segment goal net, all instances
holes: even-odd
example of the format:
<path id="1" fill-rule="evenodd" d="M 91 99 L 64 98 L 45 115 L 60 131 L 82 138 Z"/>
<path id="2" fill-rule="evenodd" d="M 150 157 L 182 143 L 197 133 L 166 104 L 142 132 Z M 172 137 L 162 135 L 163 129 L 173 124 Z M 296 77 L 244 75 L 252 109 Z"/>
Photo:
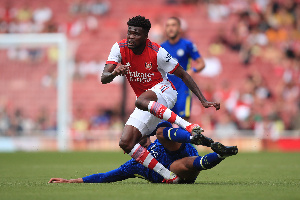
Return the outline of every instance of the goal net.
<path id="1" fill-rule="evenodd" d="M 67 39 L 64 34 L 56 34 L 0 34 L 0 136 L 0 151 L 29 150 L 58 150 L 63 151 L 69 149 L 68 139 L 69 135 L 70 109 L 71 105 L 69 91 L 70 79 L 68 67 L 67 43 Z"/>

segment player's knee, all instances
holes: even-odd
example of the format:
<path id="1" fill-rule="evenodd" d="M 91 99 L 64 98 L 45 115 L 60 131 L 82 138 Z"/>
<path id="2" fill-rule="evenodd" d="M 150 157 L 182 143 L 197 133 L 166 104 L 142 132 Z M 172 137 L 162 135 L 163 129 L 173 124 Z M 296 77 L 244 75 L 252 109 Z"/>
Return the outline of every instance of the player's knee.
<path id="1" fill-rule="evenodd" d="M 148 107 L 149 101 L 146 100 L 142 98 L 138 98 L 135 103 L 135 106 L 140 109 L 146 111 L 148 110 Z"/>
<path id="2" fill-rule="evenodd" d="M 129 152 L 133 149 L 134 145 L 133 143 L 132 145 L 132 142 L 125 140 L 121 138 L 119 142 L 119 146 L 127 153 L 131 153 Z"/>

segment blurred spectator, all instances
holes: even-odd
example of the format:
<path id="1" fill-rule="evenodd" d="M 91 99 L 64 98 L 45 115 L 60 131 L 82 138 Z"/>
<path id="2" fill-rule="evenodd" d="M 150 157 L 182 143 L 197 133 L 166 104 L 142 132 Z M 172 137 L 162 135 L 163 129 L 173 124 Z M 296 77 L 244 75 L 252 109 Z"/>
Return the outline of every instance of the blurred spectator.
<path id="1" fill-rule="evenodd" d="M 150 40 L 152 40 L 159 44 L 163 42 L 164 38 L 164 29 L 161 24 L 162 24 L 161 19 L 161 17 L 159 16 L 157 17 L 152 21 L 154 22 L 151 22 L 151 31 L 149 32 L 149 36 Z"/>
<path id="2" fill-rule="evenodd" d="M 4 108 L 0 108 L 0 135 L 7 135 L 8 133 L 8 132 L 10 125 L 10 119 L 5 109 Z"/>
<path id="3" fill-rule="evenodd" d="M 56 71 L 52 70 L 50 70 L 42 77 L 41 81 L 41 85 L 44 87 L 55 87 L 56 85 L 57 78 L 56 75 Z"/>
<path id="4" fill-rule="evenodd" d="M 78 0 L 70 5 L 69 12 L 74 15 L 83 14 L 90 14 L 95 15 L 97 16 L 106 14 L 110 9 L 110 5 L 109 1 L 101 0 L 88 1 L 84 1 Z"/>
<path id="5" fill-rule="evenodd" d="M 58 59 L 59 53 L 58 47 L 56 45 L 52 45 L 54 46 L 49 46 L 51 47 L 47 48 L 47 56 L 49 61 L 53 63 L 56 63 Z"/>
<path id="6" fill-rule="evenodd" d="M 215 130 L 216 135 L 214 135 L 218 138 L 232 138 L 236 135 L 238 128 L 237 130 L 237 126 L 234 122 L 229 113 L 225 112 L 220 112 L 222 113 L 218 113 L 218 119 L 215 125 Z"/>
<path id="7" fill-rule="evenodd" d="M 5 7 L 0 7 L 0 18 L 2 18 L 4 22 L 6 22 L 8 24 L 14 19 L 17 13 L 17 10 L 14 8 L 13 7 L 10 1 L 7 1 L 5 5 L 3 6 Z"/>
<path id="8" fill-rule="evenodd" d="M 46 107 L 42 107 L 39 111 L 38 115 L 37 116 L 36 123 L 35 125 L 37 130 L 47 130 L 49 127 L 49 112 Z"/>
<path id="9" fill-rule="evenodd" d="M 16 109 L 14 113 L 11 118 L 10 128 L 10 132 L 12 135 L 13 136 L 18 136 L 22 134 L 24 130 L 23 124 L 25 120 L 24 115 L 23 117 L 23 113 L 21 109 Z"/>
<path id="10" fill-rule="evenodd" d="M 83 12 L 84 8 L 83 2 L 82 0 L 78 0 L 74 2 L 70 5 L 69 12 L 74 15 L 78 14 Z"/>
<path id="11" fill-rule="evenodd" d="M 92 33 L 94 34 L 97 33 L 98 29 L 98 22 L 97 18 L 91 15 L 90 15 L 86 17 L 86 22 L 85 20 L 87 30 Z"/>
<path id="12" fill-rule="evenodd" d="M 113 115 L 113 111 L 111 110 L 104 110 L 103 108 L 99 107 L 96 115 L 91 118 L 91 128 L 93 129 L 104 128 L 102 127 L 108 128 L 111 122 L 111 119 Z"/>
<path id="13" fill-rule="evenodd" d="M 208 55 L 204 58 L 205 64 L 206 67 L 200 72 L 201 76 L 212 77 L 218 76 L 221 73 L 222 69 L 222 65 L 220 59 L 218 57 L 211 55 L 213 54 L 208 53 Z"/>
<path id="14" fill-rule="evenodd" d="M 35 23 L 42 25 L 49 21 L 52 17 L 52 12 L 51 8 L 50 8 L 46 6 L 42 7 L 41 7 L 34 10 L 33 15 L 33 19 Z"/>
<path id="15" fill-rule="evenodd" d="M 221 0 L 210 0 L 212 1 L 208 1 L 207 9 L 209 18 L 212 22 L 219 22 L 225 19 L 229 16 L 230 12 L 230 11 L 229 7 L 225 4 L 221 4 L 220 1 Z"/>
<path id="16" fill-rule="evenodd" d="M 89 12 L 92 14 L 97 15 L 102 15 L 106 14 L 109 10 L 110 9 L 110 5 L 108 1 L 100 0 L 95 0 L 90 6 Z"/>
<path id="17" fill-rule="evenodd" d="M 25 4 L 25 6 L 19 9 L 18 10 L 16 14 L 16 17 L 18 21 L 23 22 L 27 22 L 31 20 L 32 16 L 32 11 L 27 4 L 26 6 Z"/>

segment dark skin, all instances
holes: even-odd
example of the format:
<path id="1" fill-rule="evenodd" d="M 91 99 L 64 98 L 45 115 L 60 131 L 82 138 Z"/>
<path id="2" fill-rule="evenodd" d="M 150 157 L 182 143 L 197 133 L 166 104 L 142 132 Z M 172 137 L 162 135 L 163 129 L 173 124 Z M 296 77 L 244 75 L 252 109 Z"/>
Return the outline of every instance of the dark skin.
<path id="1" fill-rule="evenodd" d="M 148 35 L 147 31 L 140 27 L 128 26 L 127 38 L 128 44 L 128 48 L 132 50 L 134 54 L 138 55 L 142 54 L 145 48 Z M 205 108 L 214 107 L 218 110 L 220 109 L 220 103 L 212 102 L 208 102 L 205 98 L 196 84 L 188 73 L 180 66 L 174 71 L 173 75 L 174 74 L 183 80 L 183 81 L 189 88 L 198 98 L 201 102 Z M 119 145 L 126 153 L 130 153 L 135 144 L 136 144 L 142 139 L 142 135 L 138 129 L 130 125 L 125 125 L 122 135 L 120 139 Z M 102 74 L 101 79 L 102 84 L 106 84 L 111 82 L 116 76 L 120 75 L 122 76 L 126 74 L 128 70 L 128 66 L 122 65 L 118 67 L 114 64 L 106 64 L 104 70 Z M 151 101 L 157 101 L 157 96 L 153 91 L 149 90 L 141 94 L 137 99 L 135 103 L 136 107 L 144 111 L 148 111 L 148 106 Z"/>

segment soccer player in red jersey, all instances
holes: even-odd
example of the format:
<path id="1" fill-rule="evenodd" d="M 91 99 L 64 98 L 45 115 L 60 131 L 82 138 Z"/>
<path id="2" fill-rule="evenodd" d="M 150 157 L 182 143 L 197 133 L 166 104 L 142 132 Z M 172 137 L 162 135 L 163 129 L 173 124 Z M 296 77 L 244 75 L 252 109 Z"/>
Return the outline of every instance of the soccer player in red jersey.
<path id="1" fill-rule="evenodd" d="M 117 75 L 125 75 L 137 97 L 135 104 L 136 108 L 127 121 L 120 140 L 119 145 L 122 149 L 138 162 L 162 175 L 167 183 L 175 183 L 179 182 L 179 177 L 175 174 L 166 168 L 153 157 L 146 148 L 142 147 L 139 143 L 142 137 L 151 134 L 161 119 L 174 123 L 190 132 L 192 136 L 198 136 L 200 143 L 206 143 L 208 139 L 200 133 L 204 130 L 197 124 L 192 124 L 180 117 L 170 110 L 176 104 L 177 94 L 175 87 L 167 78 L 167 73 L 173 74 L 179 77 L 198 98 L 205 108 L 212 107 L 220 110 L 220 104 L 215 102 L 208 102 L 205 98 L 196 84 L 191 77 L 171 56 L 168 52 L 157 44 L 148 40 L 148 33 L 151 27 L 150 21 L 141 16 L 137 16 L 130 19 L 127 23 L 128 27 L 127 38 L 114 44 L 112 48 L 101 77 L 101 82 L 104 84 L 110 83 Z M 117 66 L 119 62 L 121 65 Z"/>

